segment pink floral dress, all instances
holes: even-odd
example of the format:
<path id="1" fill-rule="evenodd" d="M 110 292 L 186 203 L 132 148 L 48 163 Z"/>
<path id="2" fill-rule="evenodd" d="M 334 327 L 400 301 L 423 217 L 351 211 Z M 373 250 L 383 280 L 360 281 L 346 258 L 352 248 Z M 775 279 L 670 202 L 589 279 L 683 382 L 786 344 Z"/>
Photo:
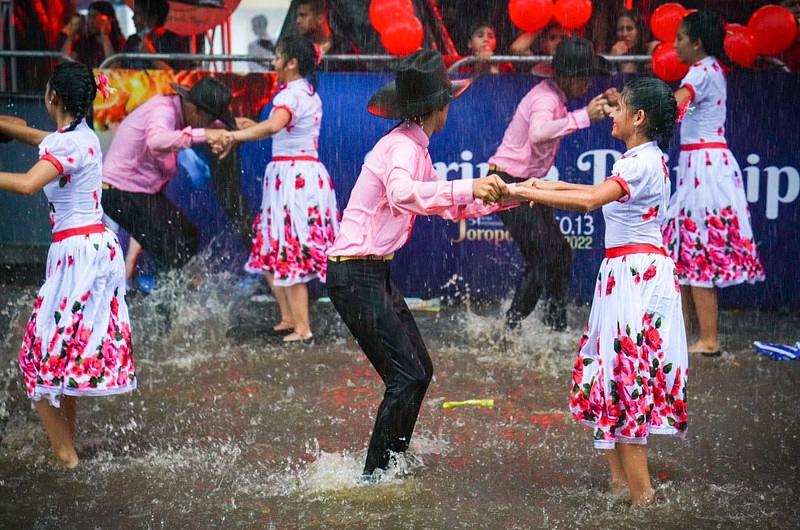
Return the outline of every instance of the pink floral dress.
<path id="1" fill-rule="evenodd" d="M 662 153 L 653 141 L 630 149 L 614 164 L 612 177 L 625 191 L 624 198 L 604 206 L 606 256 L 600 267 L 588 322 L 580 343 L 578 356 L 574 366 L 569 408 L 575 420 L 592 427 L 595 448 L 612 449 L 617 442 L 645 444 L 649 434 L 685 435 L 687 427 L 686 391 L 688 360 L 680 293 L 674 264 L 663 249 L 661 229 L 670 192 L 668 173 Z"/>
<path id="2" fill-rule="evenodd" d="M 721 67 L 715 57 L 707 57 L 693 65 L 680 84 L 691 92 L 691 98 L 681 125 L 681 149 L 678 167 L 676 191 L 671 200 L 664 229 L 664 240 L 669 252 L 676 264 L 681 284 L 702 287 L 723 287 L 748 282 L 764 281 L 765 276 L 753 237 L 741 170 L 725 141 L 726 101 L 726 81 Z"/>
<path id="3" fill-rule="evenodd" d="M 305 79 L 291 81 L 277 93 L 273 101 L 273 111 L 281 107 L 291 115 L 290 123 L 273 137 L 273 160 L 266 166 L 261 209 L 254 223 L 255 237 L 245 269 L 251 273 L 266 272 L 274 273 L 274 285 L 287 286 L 317 279 L 325 281 L 327 266 L 327 250 L 333 243 L 339 228 L 339 219 L 333 183 L 325 167 L 318 159 L 318 140 L 322 116 L 322 101 Z"/>
<path id="4" fill-rule="evenodd" d="M 137 388 L 131 349 L 131 331 L 125 299 L 125 270 L 123 256 L 115 234 L 102 225 L 103 210 L 100 203 L 102 156 L 98 138 L 85 122 L 81 122 L 74 131 L 53 133 L 45 138 L 39 146 L 40 158 L 53 164 L 59 170 L 59 177 L 46 185 L 43 190 L 48 200 L 54 241 L 48 251 L 45 282 L 38 292 L 33 311 L 27 325 L 19 355 L 19 364 L 28 396 L 35 401 L 46 397 L 54 407 L 60 405 L 60 396 L 95 396 L 123 393 Z"/>

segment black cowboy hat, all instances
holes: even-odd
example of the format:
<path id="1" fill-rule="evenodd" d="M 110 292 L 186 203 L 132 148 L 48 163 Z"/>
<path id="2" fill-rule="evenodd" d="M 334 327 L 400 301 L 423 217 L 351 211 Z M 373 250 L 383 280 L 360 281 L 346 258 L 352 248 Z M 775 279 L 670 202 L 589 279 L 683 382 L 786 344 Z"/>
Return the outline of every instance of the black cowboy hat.
<path id="1" fill-rule="evenodd" d="M 379 117 L 391 119 L 401 119 L 422 116 L 443 106 L 461 95 L 470 86 L 471 80 L 449 80 L 440 52 L 424 48 L 401 59 L 395 66 L 395 80 L 379 89 L 370 99 L 367 106 L 368 112 Z"/>
<path id="2" fill-rule="evenodd" d="M 612 70 L 611 63 L 606 59 L 596 54 L 593 49 L 593 45 L 589 40 L 577 37 L 571 37 L 560 41 L 552 60 L 552 65 L 555 75 L 563 77 L 587 77 L 601 75 L 609 75 Z"/>
<path id="3" fill-rule="evenodd" d="M 222 122 L 231 129 L 237 129 L 236 123 L 228 107 L 232 98 L 230 90 L 223 84 L 217 80 L 211 77 L 204 77 L 190 88 L 174 83 L 171 84 L 172 88 L 182 97 L 210 115 L 213 120 L 218 120 Z"/>

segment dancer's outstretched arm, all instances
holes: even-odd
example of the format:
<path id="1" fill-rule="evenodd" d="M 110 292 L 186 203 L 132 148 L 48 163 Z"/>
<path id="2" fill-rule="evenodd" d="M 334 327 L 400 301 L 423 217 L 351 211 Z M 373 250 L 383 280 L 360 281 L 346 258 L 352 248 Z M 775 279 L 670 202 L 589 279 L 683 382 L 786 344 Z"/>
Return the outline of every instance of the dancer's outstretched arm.
<path id="1" fill-rule="evenodd" d="M 549 181 L 533 178 L 521 184 L 538 189 L 555 191 L 574 190 L 583 190 L 592 188 L 594 186 L 592 185 L 572 183 L 564 181 Z"/>
<path id="2" fill-rule="evenodd" d="M 600 184 L 584 188 L 560 190 L 540 189 L 527 185 L 518 185 L 512 189 L 510 197 L 522 201 L 528 201 L 567 210 L 576 211 L 585 213 L 596 209 L 606 204 L 622 198 L 626 193 L 622 186 L 614 180 L 607 180 Z"/>
<path id="3" fill-rule="evenodd" d="M 0 115 L 0 135 L 4 135 L 25 143 L 36 146 L 42 142 L 47 135 L 51 134 L 51 132 L 39 130 L 28 126 L 24 119 L 13 116 Z"/>
<path id="4" fill-rule="evenodd" d="M 24 195 L 32 195 L 38 192 L 48 183 L 55 179 L 59 176 L 59 170 L 50 161 L 44 160 L 40 160 L 26 173 L 20 173 L 0 172 L 0 190 L 11 192 Z"/>

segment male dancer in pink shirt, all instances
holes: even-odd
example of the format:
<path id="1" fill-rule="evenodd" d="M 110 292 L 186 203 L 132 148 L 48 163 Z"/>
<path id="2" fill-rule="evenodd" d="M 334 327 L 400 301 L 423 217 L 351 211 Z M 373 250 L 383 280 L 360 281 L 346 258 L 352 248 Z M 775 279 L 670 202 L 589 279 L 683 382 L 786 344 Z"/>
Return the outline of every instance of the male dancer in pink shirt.
<path id="1" fill-rule="evenodd" d="M 123 228 L 163 265 L 182 266 L 197 253 L 199 243 L 196 229 L 186 218 L 182 212 L 165 197 L 163 190 L 177 171 L 177 152 L 193 145 L 205 143 L 221 146 L 227 143 L 226 131 L 205 128 L 217 120 L 234 129 L 236 124 L 228 109 L 231 96 L 230 90 L 214 78 L 205 77 L 189 89 L 179 85 L 172 85 L 179 94 L 152 97 L 124 119 L 115 134 L 104 161 L 102 203 L 105 213 Z M 125 260 L 129 266 L 136 261 L 129 258 Z"/>
<path id="2" fill-rule="evenodd" d="M 586 94 L 591 76 L 610 73 L 609 62 L 594 53 L 590 41 L 580 38 L 569 38 L 562 41 L 557 48 L 552 63 L 554 76 L 539 83 L 522 99 L 495 154 L 489 160 L 491 173 L 497 174 L 506 182 L 544 177 L 553 164 L 561 138 L 606 117 L 604 106 L 607 102 L 606 97 L 601 94 L 592 99 L 586 107 L 572 112 L 567 112 L 566 104 L 568 97 L 581 98 Z M 571 272 L 571 248 L 554 217 L 553 209 L 548 206 L 523 204 L 519 208 L 498 213 L 517 243 L 527 263 L 526 269 L 518 285 L 507 315 L 506 325 L 513 330 L 533 311 L 543 290 L 550 298 L 544 322 L 557 331 L 566 328 L 566 298 Z"/>
<path id="3" fill-rule="evenodd" d="M 396 68 L 396 80 L 379 90 L 369 102 L 368 111 L 381 117 L 401 120 L 400 124 L 380 139 L 366 159 L 343 215 L 338 236 L 328 252 L 327 287 L 332 302 L 365 354 L 385 383 L 385 394 L 377 414 L 361 481 L 367 483 L 376 481 L 389 464 L 391 453 L 404 453 L 408 447 L 422 401 L 432 376 L 432 363 L 420 333 L 402 295 L 390 279 L 390 263 L 394 255 L 409 239 L 416 215 L 436 215 L 453 220 L 485 215 L 498 210 L 496 203 L 509 189 L 496 175 L 470 180 L 442 181 L 433 168 L 428 148 L 429 137 L 444 127 L 450 102 L 468 87 L 468 83 L 449 81 L 440 53 L 430 50 L 421 50 L 401 60 Z"/>

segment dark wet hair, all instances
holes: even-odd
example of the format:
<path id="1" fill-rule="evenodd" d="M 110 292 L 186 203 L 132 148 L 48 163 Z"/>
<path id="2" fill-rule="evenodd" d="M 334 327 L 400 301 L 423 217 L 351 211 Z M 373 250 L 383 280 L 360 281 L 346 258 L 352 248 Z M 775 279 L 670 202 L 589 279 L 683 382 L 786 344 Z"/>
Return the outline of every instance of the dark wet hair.
<path id="1" fill-rule="evenodd" d="M 49 88 L 58 95 L 65 111 L 71 114 L 75 117 L 64 132 L 72 131 L 90 112 L 93 100 L 95 99 L 97 88 L 91 69 L 82 63 L 65 62 L 56 67 L 48 82 Z"/>
<path id="2" fill-rule="evenodd" d="M 317 51 L 314 44 L 308 39 L 296 34 L 291 34 L 280 39 L 276 46 L 276 53 L 282 55 L 287 59 L 296 59 L 298 63 L 300 75 L 307 77 L 315 89 L 317 85 L 316 75 L 317 63 Z"/>
<path id="3" fill-rule="evenodd" d="M 676 100 L 672 90 L 665 82 L 655 78 L 638 78 L 626 84 L 622 93 L 622 98 L 631 114 L 643 109 L 646 117 L 644 134 L 649 138 L 658 142 L 659 147 L 667 150 L 672 135 L 675 122 L 678 113 Z"/>
<path id="4" fill-rule="evenodd" d="M 618 23 L 620 18 L 628 18 L 632 20 L 637 30 L 638 36 L 638 41 L 635 47 L 628 51 L 632 55 L 647 55 L 647 46 L 649 41 L 651 40 L 649 30 L 640 12 L 634 9 L 634 10 L 621 12 L 616 18 L 616 23 Z M 616 24 L 609 44 L 609 49 L 616 41 Z"/>
<path id="5" fill-rule="evenodd" d="M 167 0 L 136 0 L 136 3 L 143 6 L 148 22 L 155 19 L 157 27 L 161 27 L 165 25 L 169 12 L 169 4 Z"/>
<path id="6" fill-rule="evenodd" d="M 719 16 L 714 13 L 706 11 L 697 11 L 684 17 L 681 24 L 685 32 L 691 41 L 701 40 L 704 52 L 708 55 L 713 56 L 727 64 L 732 64 L 724 50 L 724 42 L 725 32 L 723 24 Z"/>
<path id="7" fill-rule="evenodd" d="M 301 5 L 307 5 L 314 13 L 319 14 L 323 14 L 327 15 L 328 11 L 327 4 L 325 0 L 299 0 L 297 3 L 297 8 Z"/>
<path id="8" fill-rule="evenodd" d="M 87 6 L 89 11 L 95 11 L 110 18 L 111 22 L 111 29 L 109 38 L 114 45 L 116 49 L 121 48 L 125 40 L 122 34 L 116 14 L 113 5 L 107 1 L 103 0 L 99 0 L 91 3 Z"/>

